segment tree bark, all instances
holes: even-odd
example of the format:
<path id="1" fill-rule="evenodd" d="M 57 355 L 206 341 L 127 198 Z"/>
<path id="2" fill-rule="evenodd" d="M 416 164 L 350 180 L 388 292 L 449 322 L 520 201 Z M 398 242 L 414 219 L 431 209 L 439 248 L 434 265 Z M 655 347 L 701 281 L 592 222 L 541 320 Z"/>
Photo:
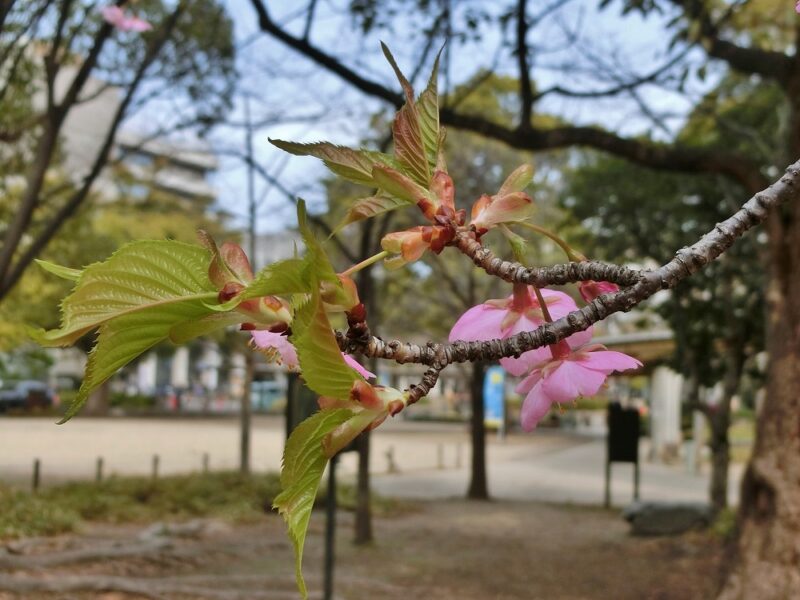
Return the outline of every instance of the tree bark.
<path id="1" fill-rule="evenodd" d="M 240 472 L 245 475 L 250 473 L 251 444 L 252 398 L 252 392 L 254 376 L 255 363 L 252 352 L 247 352 L 245 356 L 246 364 L 245 379 L 240 402 L 240 465 L 239 463 Z"/>
<path id="2" fill-rule="evenodd" d="M 777 599 L 796 597 L 800 588 L 800 202 L 794 202 L 770 215 L 767 221 L 769 240 L 769 283 L 767 289 L 767 349 L 769 356 L 765 399 L 759 414 L 754 450 L 743 479 L 738 519 L 739 534 L 731 569 L 727 576 L 720 600 Z M 792 104 L 788 154 L 800 157 L 800 72 L 795 72 L 792 83 L 787 91 Z"/>
<path id="3" fill-rule="evenodd" d="M 106 381 L 91 393 L 88 398 L 85 406 L 82 413 L 86 415 L 101 416 L 108 415 L 110 409 L 111 389 L 110 382 Z"/>
<path id="4" fill-rule="evenodd" d="M 358 455 L 359 453 L 356 499 L 355 524 L 354 529 L 354 543 L 360 545 L 371 543 L 373 539 L 371 512 L 369 473 L 370 441 L 370 432 L 366 431 L 357 438 Z"/>
<path id="5" fill-rule="evenodd" d="M 711 415 L 709 421 L 711 428 L 711 439 L 710 444 L 711 456 L 710 498 L 713 512 L 717 513 L 727 507 L 728 483 L 728 474 L 730 459 L 730 447 L 728 433 L 730 419 L 728 411 L 719 411 L 725 413 Z M 722 401 L 730 403 L 730 397 Z"/>
<path id="6" fill-rule="evenodd" d="M 369 462 L 370 464 L 370 431 L 365 431 L 357 438 L 358 462 L 356 500 L 354 527 L 354 544 L 361 545 L 372 543 L 373 539 Z M 372 269 L 368 267 L 360 271 L 357 275 L 357 283 L 360 299 L 375 323 L 377 319 L 377 311 L 372 309 L 375 291 Z M 362 227 L 359 252 L 360 259 L 370 256 L 373 245 L 373 232 L 374 220 L 368 220 Z"/>
<path id="7" fill-rule="evenodd" d="M 793 281 L 773 280 L 769 289 L 770 314 L 768 346 L 770 354 L 766 395 L 759 420 L 755 448 L 742 483 L 739 517 L 739 535 L 734 563 L 720 600 L 791 598 L 795 596 L 800 588 L 800 317 L 798 308 L 789 301 L 800 292 L 796 275 Z M 800 220 L 793 222 L 795 244 L 800 243 L 797 237 Z M 795 256 L 793 262 L 796 273 L 800 273 L 800 260 Z"/>
<path id="8" fill-rule="evenodd" d="M 489 495 L 487 481 L 486 460 L 485 421 L 483 394 L 483 381 L 486 369 L 484 363 L 474 363 L 471 370 L 470 387 L 471 409 L 471 444 L 472 452 L 470 481 L 467 493 L 467 498 L 475 500 L 489 500 Z"/>

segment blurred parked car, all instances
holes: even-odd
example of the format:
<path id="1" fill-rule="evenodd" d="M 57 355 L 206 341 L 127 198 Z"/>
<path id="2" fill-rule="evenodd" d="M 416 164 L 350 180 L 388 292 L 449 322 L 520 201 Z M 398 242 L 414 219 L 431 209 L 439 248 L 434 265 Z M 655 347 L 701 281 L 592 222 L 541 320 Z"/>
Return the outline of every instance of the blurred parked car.
<path id="1" fill-rule="evenodd" d="M 10 383 L 0 391 L 0 413 L 12 410 L 28 410 L 40 408 L 49 408 L 57 403 L 57 398 L 54 392 L 43 382 L 32 380 L 25 380 Z"/>

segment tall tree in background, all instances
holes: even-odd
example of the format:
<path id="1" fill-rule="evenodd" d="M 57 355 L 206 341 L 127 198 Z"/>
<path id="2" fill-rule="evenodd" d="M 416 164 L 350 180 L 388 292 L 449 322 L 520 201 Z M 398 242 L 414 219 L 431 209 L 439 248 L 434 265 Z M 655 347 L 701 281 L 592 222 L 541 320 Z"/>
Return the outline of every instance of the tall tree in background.
<path id="1" fill-rule="evenodd" d="M 157 123 L 147 135 L 161 135 L 179 130 L 210 126 L 226 108 L 234 76 L 231 21 L 213 0 L 171 3 L 149 0 L 129 8 L 124 0 L 116 4 L 123 10 L 135 10 L 138 17 L 152 24 L 152 31 L 131 32 L 104 20 L 98 2 L 63 0 L 35 0 L 23 2 L 13 0 L 3 3 L 0 15 L 0 137 L 9 144 L 3 150 L 4 173 L 0 186 L 19 185 L 22 190 L 16 207 L 0 232 L 0 300 L 7 296 L 35 257 L 39 255 L 67 220 L 76 214 L 112 156 L 115 137 L 124 120 L 143 109 L 169 99 L 170 110 L 158 113 L 169 117 L 150 120 Z M 118 90 L 119 95 L 95 146 L 83 173 L 59 172 L 62 157 L 60 150 L 65 127 L 80 106 L 110 91 Z"/>
<path id="2" fill-rule="evenodd" d="M 673 330 L 676 349 L 670 365 L 685 376 L 687 408 L 698 410 L 706 417 L 711 434 L 712 467 L 709 494 L 712 506 L 717 511 L 727 506 L 730 451 L 728 432 L 731 422 L 732 397 L 740 393 L 757 356 L 764 348 L 762 319 L 753 317 L 763 314 L 763 272 L 759 260 L 763 244 L 752 236 L 716 263 L 674 289 L 669 298 L 650 307 Z M 741 188 L 717 177 L 709 177 L 688 184 L 683 177 L 640 168 L 620 160 L 592 156 L 584 166 L 570 173 L 564 202 L 576 217 L 584 223 L 590 234 L 580 247 L 591 250 L 592 256 L 613 261 L 643 264 L 667 260 L 674 249 L 688 245 L 725 217 L 741 196 Z M 710 392 L 719 384 L 719 397 Z"/>
<path id="3" fill-rule="evenodd" d="M 622 1 L 623 13 L 630 19 L 659 18 L 669 45 L 667 58 L 648 72 L 616 68 L 602 57 L 620 55 L 607 51 L 590 54 L 580 47 L 579 56 L 595 61 L 594 72 L 605 70 L 609 80 L 607 86 L 584 85 L 587 64 L 566 65 L 564 82 L 575 82 L 574 88 L 563 82 L 543 90 L 535 90 L 536 67 L 550 67 L 535 60 L 548 51 L 549 38 L 533 42 L 534 30 L 563 7 L 563 2 L 529 9 L 526 0 L 491 7 L 469 2 L 458 12 L 451 12 L 451 2 L 434 3 L 400 0 L 385 3 L 359 2 L 357 15 L 366 32 L 387 22 L 387 16 L 417 12 L 449 22 L 448 33 L 504 40 L 497 54 L 506 69 L 516 68 L 519 83 L 517 123 L 510 126 L 480 115 L 445 106 L 441 112 L 442 124 L 472 131 L 522 149 L 540 151 L 573 146 L 589 146 L 654 169 L 722 176 L 738 184 L 750 195 L 762 190 L 779 165 L 791 164 L 800 154 L 800 31 L 791 2 L 727 4 L 700 0 Z M 800 402 L 796 390 L 800 388 L 800 277 L 800 206 L 794 204 L 771 214 L 767 223 L 768 244 L 763 263 L 769 278 L 767 293 L 767 347 L 770 358 L 765 402 L 759 417 L 755 449 L 744 479 L 740 509 L 738 550 L 722 598 L 784 598 L 800 586 L 797 542 L 800 534 L 800 439 L 795 428 Z M 737 72 L 778 91 L 782 125 L 779 137 L 767 141 L 774 154 L 767 159 L 754 147 L 744 152 L 715 143 L 724 130 L 737 125 L 711 117 L 705 135 L 688 141 L 674 135 L 638 92 L 650 85 L 679 91 L 689 77 L 702 76 L 710 67 L 718 73 Z M 538 120 L 537 107 L 543 99 L 557 97 L 595 101 L 604 98 L 631 99 L 669 138 L 660 144 L 641 137 L 628 137 L 600 127 Z M 277 23 L 262 0 L 250 0 L 262 31 L 367 95 L 399 106 L 402 101 L 396 90 L 341 60 L 335 49 L 315 45 L 308 24 L 301 35 Z M 383 36 L 398 31 L 396 27 L 379 32 Z M 574 44 L 580 35 L 568 29 Z M 308 11 L 307 24 L 313 20 L 313 8 Z M 752 132 L 740 131 L 741 138 L 748 138 Z M 612 3 L 607 0 L 598 3 L 605 8 Z"/>

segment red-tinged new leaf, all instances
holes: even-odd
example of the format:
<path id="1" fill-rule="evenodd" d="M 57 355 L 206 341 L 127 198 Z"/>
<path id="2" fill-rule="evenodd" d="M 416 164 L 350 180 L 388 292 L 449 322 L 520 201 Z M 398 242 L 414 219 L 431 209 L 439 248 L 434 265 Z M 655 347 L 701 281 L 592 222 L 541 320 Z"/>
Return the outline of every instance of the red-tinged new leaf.
<path id="1" fill-rule="evenodd" d="M 441 49 L 434 63 L 433 69 L 426 88 L 420 95 L 417 101 L 418 112 L 421 132 L 428 162 L 432 171 L 436 171 L 443 140 L 440 130 L 438 96 L 438 71 Z"/>
<path id="2" fill-rule="evenodd" d="M 363 220 L 404 207 L 410 206 L 411 202 L 392 196 L 374 196 L 358 200 L 351 206 L 343 220 L 339 223 L 333 233 L 335 234 L 348 225 Z"/>
<path id="3" fill-rule="evenodd" d="M 428 189 L 420 185 L 409 177 L 398 171 L 389 167 L 379 165 L 373 168 L 373 177 L 376 187 L 389 194 L 411 204 L 417 204 L 420 200 L 427 199 L 434 203 L 435 201 Z"/>
<path id="4" fill-rule="evenodd" d="M 431 176 L 431 166 L 428 160 L 420 120 L 420 116 L 414 98 L 413 88 L 400 69 L 391 53 L 386 45 L 382 43 L 383 52 L 393 69 L 403 89 L 407 101 L 396 114 L 393 124 L 393 135 L 396 157 L 403 167 L 403 171 L 420 184 L 427 187 Z"/>
<path id="5" fill-rule="evenodd" d="M 322 160 L 325 165 L 334 173 L 348 180 L 358 184 L 369 186 L 374 185 L 371 177 L 372 169 L 375 164 L 384 164 L 397 166 L 397 162 L 390 156 L 379 152 L 364 150 L 356 150 L 326 142 L 306 143 L 299 143 L 274 139 L 268 140 L 278 148 L 297 156 L 311 156 Z"/>

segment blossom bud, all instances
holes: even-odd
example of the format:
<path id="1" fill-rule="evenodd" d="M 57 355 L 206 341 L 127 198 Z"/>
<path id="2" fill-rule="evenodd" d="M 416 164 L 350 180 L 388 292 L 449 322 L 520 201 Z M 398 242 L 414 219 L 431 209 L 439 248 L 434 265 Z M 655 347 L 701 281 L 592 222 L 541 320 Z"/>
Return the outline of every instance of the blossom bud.
<path id="1" fill-rule="evenodd" d="M 533 200 L 525 192 L 514 192 L 504 195 L 489 196 L 483 195 L 473 206 L 471 214 L 471 224 L 479 235 L 502 223 L 509 223 L 522 221 L 529 217 L 534 209 Z"/>
<path id="2" fill-rule="evenodd" d="M 328 312 L 341 312 L 349 310 L 360 303 L 357 287 L 355 283 L 351 277 L 339 274 L 337 276 L 341 285 L 338 286 L 328 281 L 321 282 L 321 296 Z"/>
<path id="3" fill-rule="evenodd" d="M 618 285 L 609 282 L 588 280 L 581 282 L 578 285 L 579 293 L 586 302 L 590 302 L 599 296 L 604 294 L 613 293 L 620 290 Z"/>

